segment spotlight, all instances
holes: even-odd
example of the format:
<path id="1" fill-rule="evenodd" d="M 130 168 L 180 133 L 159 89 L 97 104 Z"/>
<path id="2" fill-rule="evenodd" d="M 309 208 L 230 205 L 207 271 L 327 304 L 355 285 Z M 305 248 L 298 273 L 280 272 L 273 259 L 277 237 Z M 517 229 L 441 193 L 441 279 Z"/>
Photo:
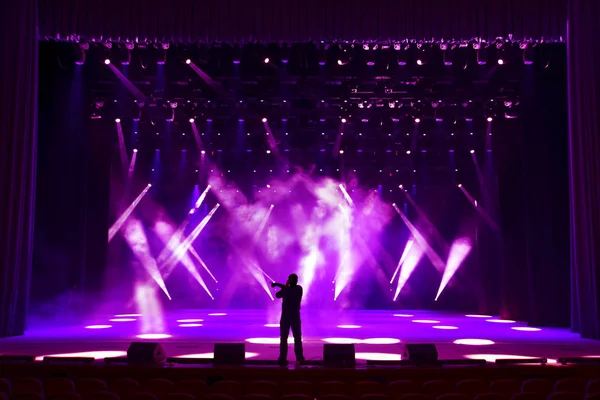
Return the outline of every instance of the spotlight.
<path id="1" fill-rule="evenodd" d="M 492 117 L 488 117 L 487 120 L 488 122 L 492 122 L 493 118 Z"/>
<path id="2" fill-rule="evenodd" d="M 344 154 L 344 150 L 340 150 L 339 152 L 340 154 Z"/>
<path id="3" fill-rule="evenodd" d="M 186 61 L 186 64 L 189 64 L 187 65 L 191 64 L 191 59 L 186 59 L 185 63 Z"/>
<path id="4" fill-rule="evenodd" d="M 409 151 L 408 149 L 406 152 L 407 155 L 410 155 L 411 153 L 410 149 Z"/>
<path id="5" fill-rule="evenodd" d="M 346 123 L 348 121 L 344 118 L 342 118 L 341 121 L 342 123 Z"/>
<path id="6" fill-rule="evenodd" d="M 262 118 L 262 122 L 265 123 L 267 122 L 267 118 Z"/>
<path id="7" fill-rule="evenodd" d="M 205 150 L 201 150 L 201 154 L 205 154 Z"/>
<path id="8" fill-rule="evenodd" d="M 505 62 L 504 61 L 502 58 L 499 58 L 497 62 L 498 62 L 499 65 L 504 65 Z"/>
<path id="9" fill-rule="evenodd" d="M 470 153 L 473 154 L 476 152 L 474 150 L 470 150 Z"/>
<path id="10" fill-rule="evenodd" d="M 419 123 L 421 122 L 420 118 L 415 118 L 414 122 L 418 124 Z"/>
<path id="11" fill-rule="evenodd" d="M 189 121 L 190 123 L 194 123 L 195 119 L 194 121 L 194 118 L 190 118 Z"/>
<path id="12" fill-rule="evenodd" d="M 459 184 L 457 185 L 459 189 L 460 188 L 462 187 L 462 184 Z"/>
<path id="13" fill-rule="evenodd" d="M 105 59 L 104 62 L 107 66 L 108 65 L 111 63 L 110 59 Z"/>
<path id="14" fill-rule="evenodd" d="M 121 122 L 120 118 L 116 118 L 115 121 L 116 123 L 120 123 Z"/>
<path id="15" fill-rule="evenodd" d="M 267 56 L 264 60 L 264 63 L 267 64 L 271 61 L 270 60 Z"/>
<path id="16" fill-rule="evenodd" d="M 133 152 L 136 153 L 139 151 L 137 149 L 133 149 Z"/>
<path id="17" fill-rule="evenodd" d="M 269 154 L 272 152 L 269 150 L 267 150 L 266 153 Z"/>
<path id="18" fill-rule="evenodd" d="M 421 66 L 423 65 L 423 61 L 420 59 L 419 59 L 416 61 L 417 65 Z"/>

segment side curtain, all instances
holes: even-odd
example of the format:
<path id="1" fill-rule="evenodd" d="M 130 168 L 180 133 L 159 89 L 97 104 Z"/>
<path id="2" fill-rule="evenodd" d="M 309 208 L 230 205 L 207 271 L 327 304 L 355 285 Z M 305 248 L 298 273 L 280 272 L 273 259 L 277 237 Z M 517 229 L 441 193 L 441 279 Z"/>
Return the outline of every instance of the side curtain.
<path id="1" fill-rule="evenodd" d="M 586 338 L 600 339 L 600 73 L 600 46 L 597 39 L 600 35 L 600 3 L 596 0 L 570 0 L 568 7 L 568 52 L 570 163 L 571 257 L 571 329 Z"/>
<path id="2" fill-rule="evenodd" d="M 38 36 L 38 0 L 20 0 L 3 3 L 0 9 L 0 80 L 0 337 L 19 335 L 24 333 L 29 290 L 31 265 L 35 191 L 37 132 Z"/>

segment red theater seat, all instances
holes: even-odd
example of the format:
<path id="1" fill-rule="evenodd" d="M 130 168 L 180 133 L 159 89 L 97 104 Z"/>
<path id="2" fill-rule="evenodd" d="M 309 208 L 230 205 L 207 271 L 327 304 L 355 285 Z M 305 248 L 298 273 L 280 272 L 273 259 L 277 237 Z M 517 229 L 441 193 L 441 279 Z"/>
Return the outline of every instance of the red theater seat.
<path id="1" fill-rule="evenodd" d="M 508 400 L 508 396 L 505 395 L 500 393 L 482 393 L 475 396 L 474 400 Z"/>
<path id="2" fill-rule="evenodd" d="M 186 393 L 169 393 L 165 398 L 165 400 L 196 400 L 198 399 L 194 396 L 190 394 Z"/>
<path id="3" fill-rule="evenodd" d="M 428 381 L 423 384 L 422 389 L 423 393 L 432 397 L 437 397 L 443 394 L 452 393 L 454 392 L 454 385 L 448 381 L 444 380 L 431 380 L 433 381 Z"/>
<path id="4" fill-rule="evenodd" d="M 174 385 L 172 381 L 165 379 L 153 379 L 149 380 L 142 384 L 142 391 L 154 394 L 156 397 L 160 399 L 164 397 L 169 393 L 173 391 Z"/>
<path id="5" fill-rule="evenodd" d="M 75 392 L 75 386 L 74 382 L 70 379 L 66 378 L 49 378 L 44 381 L 44 390 L 47 395 L 51 394 L 55 394 L 69 392 Z"/>
<path id="6" fill-rule="evenodd" d="M 432 400 L 431 396 L 420 393 L 407 393 L 409 394 L 404 394 L 398 397 L 398 400 Z"/>
<path id="7" fill-rule="evenodd" d="M 546 398 L 545 397 L 538 393 L 524 392 L 520 393 L 515 393 L 515 394 L 511 396 L 510 400 L 543 400 Z"/>
<path id="8" fill-rule="evenodd" d="M 84 400 L 120 400 L 120 398 L 117 394 L 110 392 L 94 392 L 96 393 L 91 393 L 84 396 Z"/>
<path id="9" fill-rule="evenodd" d="M 257 394 L 247 394 L 242 397 L 242 400 L 273 400 L 275 399 L 271 396 L 265 394 L 261 394 L 255 393 Z"/>
<path id="10" fill-rule="evenodd" d="M 10 381 L 6 379 L 2 378 L 0 378 L 0 393 L 3 393 L 9 396 L 12 394 L 12 386 Z"/>
<path id="11" fill-rule="evenodd" d="M 388 386 L 388 394 L 396 399 L 399 395 L 417 393 L 421 392 L 422 385 L 416 382 L 409 380 L 399 380 L 391 382 Z"/>
<path id="12" fill-rule="evenodd" d="M 44 398 L 42 394 L 38 393 L 16 393 L 18 394 L 14 394 L 9 398 L 12 400 L 44 400 Z"/>
<path id="13" fill-rule="evenodd" d="M 380 394 L 374 393 L 376 394 L 365 394 L 361 396 L 360 395 L 360 400 L 387 400 L 389 399 L 388 395 L 384 394 Z"/>
<path id="14" fill-rule="evenodd" d="M 350 393 L 350 389 L 349 385 L 343 382 L 335 381 L 322 382 L 318 387 L 317 390 L 318 397 L 321 397 L 329 395 L 343 395 L 348 396 Z"/>
<path id="15" fill-rule="evenodd" d="M 438 396 L 436 400 L 470 400 L 470 397 L 464 394 L 458 393 L 446 393 L 439 396 Z"/>
<path id="16" fill-rule="evenodd" d="M 596 393 L 600 393 L 600 379 L 589 380 L 586 386 L 586 393 L 589 394 Z"/>
<path id="17" fill-rule="evenodd" d="M 189 394 L 193 396 L 197 399 L 201 399 L 201 397 L 208 393 L 208 385 L 204 381 L 197 379 L 191 379 L 187 380 L 182 380 L 175 383 L 173 390 L 173 392 L 178 393 L 185 393 Z"/>
<path id="18" fill-rule="evenodd" d="M 100 379 L 92 378 L 85 379 L 81 379 L 76 382 L 76 391 L 80 394 L 85 397 L 85 395 L 94 393 L 99 392 L 108 392 L 108 387 L 105 381 Z"/>
<path id="19" fill-rule="evenodd" d="M 459 381 L 456 385 L 455 392 L 458 393 L 464 394 L 472 398 L 479 394 L 488 392 L 488 384 L 482 380 L 470 379 Z"/>
<path id="20" fill-rule="evenodd" d="M 0 400 L 9 400 L 9 396 L 8 394 L 4 392 L 0 392 Z"/>
<path id="21" fill-rule="evenodd" d="M 314 396 L 314 391 L 313 384 L 308 382 L 302 381 L 289 381 L 291 382 L 286 382 L 282 385 L 281 389 L 283 396 L 290 395 L 304 395 L 312 397 Z"/>
<path id="22" fill-rule="evenodd" d="M 584 394 L 582 393 L 570 392 L 552 392 L 547 398 L 547 400 L 584 400 Z"/>
<path id="23" fill-rule="evenodd" d="M 312 400 L 314 399 L 313 396 L 302 394 L 286 394 L 288 395 L 283 395 L 281 398 L 281 400 Z"/>
<path id="24" fill-rule="evenodd" d="M 556 382 L 554 386 L 554 392 L 567 392 L 582 393 L 582 394 L 586 392 L 586 381 L 580 379 L 570 378 L 561 379 Z"/>
<path id="25" fill-rule="evenodd" d="M 81 396 L 77 393 L 73 392 L 64 392 L 60 393 L 57 393 L 46 395 L 46 400 L 81 400 Z"/>
<path id="26" fill-rule="evenodd" d="M 125 398 L 122 400 L 158 400 L 157 398 L 154 394 L 145 392 L 139 392 L 129 395 Z"/>
<path id="27" fill-rule="evenodd" d="M 278 398 L 280 395 L 280 390 L 276 384 L 272 382 L 268 381 L 252 381 L 245 385 L 244 386 L 244 390 L 246 394 L 262 394 L 267 395 L 273 398 Z"/>
<path id="28" fill-rule="evenodd" d="M 225 394 L 209 394 L 205 396 L 204 396 L 203 400 L 235 400 L 233 397 Z"/>
<path id="29" fill-rule="evenodd" d="M 341 394 L 329 394 L 317 398 L 320 400 L 352 400 L 350 396 Z"/>
<path id="30" fill-rule="evenodd" d="M 111 392 L 115 393 L 122 397 L 130 395 L 141 391 L 141 387 L 138 381 L 133 379 L 125 378 L 120 378 L 109 381 L 108 386 Z"/>
<path id="31" fill-rule="evenodd" d="M 386 390 L 385 391 L 385 386 L 380 383 L 376 382 L 368 381 L 359 381 L 353 386 L 352 391 L 352 396 L 358 397 L 369 394 L 385 394 Z"/>
<path id="32" fill-rule="evenodd" d="M 23 378 L 21 379 L 17 379 L 12 381 L 12 395 L 27 394 L 33 393 L 34 394 L 44 394 L 43 386 L 42 382 L 35 378 Z"/>
<path id="33" fill-rule="evenodd" d="M 550 394 L 553 390 L 553 383 L 547 379 L 536 378 L 534 379 L 529 379 L 524 381 L 521 386 L 521 392 L 528 393 L 536 393 L 545 397 Z"/>
<path id="34" fill-rule="evenodd" d="M 510 397 L 516 393 L 519 393 L 521 390 L 521 384 L 519 381 L 512 379 L 500 379 L 491 382 L 489 387 L 488 392 L 493 393 L 499 393 Z"/>
<path id="35" fill-rule="evenodd" d="M 590 393 L 585 396 L 585 400 L 600 400 L 600 393 Z"/>
<path id="36" fill-rule="evenodd" d="M 236 400 L 241 398 L 244 394 L 243 389 L 239 382 L 226 380 L 222 380 L 214 383 L 211 387 L 211 392 L 214 394 L 224 394 L 230 396 Z"/>

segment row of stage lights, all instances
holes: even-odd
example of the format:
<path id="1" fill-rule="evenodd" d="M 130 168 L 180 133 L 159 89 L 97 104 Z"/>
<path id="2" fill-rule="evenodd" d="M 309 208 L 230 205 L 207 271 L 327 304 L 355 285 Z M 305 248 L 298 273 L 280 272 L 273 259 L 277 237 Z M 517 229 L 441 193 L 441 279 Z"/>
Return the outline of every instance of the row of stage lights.
<path id="1" fill-rule="evenodd" d="M 184 48 L 195 55 L 182 56 L 183 51 L 177 53 L 177 58 L 188 64 L 196 63 L 205 64 L 217 56 L 221 62 L 230 62 L 234 65 L 238 65 L 245 61 L 253 62 L 257 61 L 264 64 L 286 65 L 296 58 L 308 59 L 297 54 L 314 52 L 314 57 L 307 57 L 320 66 L 332 64 L 344 66 L 356 61 L 364 62 L 367 66 L 395 63 L 400 66 L 412 65 L 423 66 L 434 60 L 439 61 L 441 65 L 450 66 L 455 64 L 465 66 L 471 57 L 479 65 L 494 63 L 501 65 L 516 63 L 531 65 L 537 60 L 545 66 L 549 65 L 551 57 L 550 44 L 562 43 L 562 39 L 558 41 L 498 39 L 491 41 L 477 39 L 466 41 L 423 41 L 407 40 L 400 42 L 371 42 L 303 44 L 246 44 L 238 45 L 220 44 L 191 46 L 179 45 L 172 45 L 168 43 L 138 44 L 131 42 L 89 42 L 77 44 L 76 64 L 82 65 L 85 61 L 85 53 L 90 49 L 90 45 L 105 49 L 104 63 L 108 65 L 115 60 L 125 65 L 131 64 L 133 50 L 139 49 L 150 53 L 156 64 L 162 65 L 166 64 L 170 48 Z M 538 48 L 549 49 L 541 52 L 538 59 L 536 52 Z"/>

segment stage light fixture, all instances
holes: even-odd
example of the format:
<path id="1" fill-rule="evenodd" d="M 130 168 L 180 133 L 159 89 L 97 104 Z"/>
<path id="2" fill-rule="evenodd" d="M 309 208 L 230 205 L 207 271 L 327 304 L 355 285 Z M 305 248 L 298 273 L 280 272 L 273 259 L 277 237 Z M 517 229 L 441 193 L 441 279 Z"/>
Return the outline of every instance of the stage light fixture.
<path id="1" fill-rule="evenodd" d="M 417 124 L 421 122 L 420 118 L 416 117 L 418 118 L 415 118 L 414 122 L 417 123 Z"/>
<path id="2" fill-rule="evenodd" d="M 473 154 L 476 152 L 474 150 L 470 150 L 470 153 Z"/>
<path id="3" fill-rule="evenodd" d="M 136 153 L 138 152 L 138 149 L 133 149 L 133 152 Z"/>
<path id="4" fill-rule="evenodd" d="M 493 118 L 492 117 L 488 117 L 487 120 L 488 122 L 492 122 L 493 120 Z"/>
<path id="5" fill-rule="evenodd" d="M 186 61 L 186 64 L 189 64 L 187 65 L 191 64 L 191 59 L 186 59 L 185 63 Z"/>
<path id="6" fill-rule="evenodd" d="M 348 121 L 344 118 L 342 118 L 341 121 L 342 123 L 346 123 Z"/>
<path id="7" fill-rule="evenodd" d="M 271 61 L 270 60 L 267 56 L 264 60 L 264 63 L 267 64 Z"/>
<path id="8" fill-rule="evenodd" d="M 105 65 L 109 65 L 111 63 L 110 59 L 105 59 L 104 61 Z"/>
<path id="9" fill-rule="evenodd" d="M 190 123 L 194 123 L 195 119 L 194 121 L 194 118 L 190 118 L 189 121 Z"/>
<path id="10" fill-rule="evenodd" d="M 115 121 L 116 123 L 120 123 L 121 122 L 120 118 L 116 118 Z"/>
<path id="11" fill-rule="evenodd" d="M 262 122 L 265 123 L 267 122 L 267 118 L 262 118 Z"/>

